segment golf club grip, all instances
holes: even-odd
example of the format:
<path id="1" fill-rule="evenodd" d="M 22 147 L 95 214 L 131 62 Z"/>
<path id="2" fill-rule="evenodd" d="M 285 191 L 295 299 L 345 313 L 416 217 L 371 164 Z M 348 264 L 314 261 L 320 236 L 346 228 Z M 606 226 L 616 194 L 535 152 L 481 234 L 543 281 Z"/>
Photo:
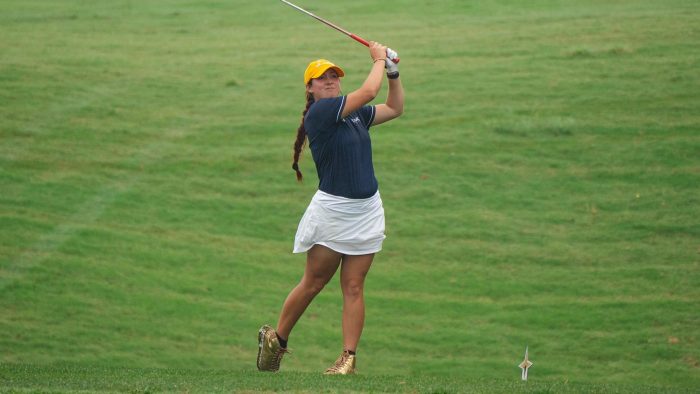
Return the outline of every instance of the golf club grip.
<path id="1" fill-rule="evenodd" d="M 349 36 L 358 42 L 366 46 L 367 47 L 369 47 L 369 42 L 358 36 L 352 33 L 350 33 Z M 398 64 L 400 60 L 398 57 L 394 59 L 390 59 L 396 64 Z"/>
<path id="2" fill-rule="evenodd" d="M 352 33 L 349 36 L 358 42 L 362 44 L 367 47 L 369 47 L 369 42 L 358 36 Z"/>

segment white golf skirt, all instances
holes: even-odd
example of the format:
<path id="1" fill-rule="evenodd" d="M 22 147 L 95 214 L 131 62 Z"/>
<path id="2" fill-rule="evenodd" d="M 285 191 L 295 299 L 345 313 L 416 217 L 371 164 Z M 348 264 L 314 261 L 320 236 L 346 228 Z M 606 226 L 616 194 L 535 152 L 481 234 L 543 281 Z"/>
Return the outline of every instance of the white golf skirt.
<path id="1" fill-rule="evenodd" d="M 308 251 L 315 244 L 323 245 L 337 252 L 348 255 L 359 255 L 375 253 L 380 251 L 385 237 L 385 221 L 383 205 L 378 191 L 372 197 L 364 199 L 353 199 L 332 195 L 319 190 L 314 195 L 298 226 L 294 244 L 294 253 L 302 253 Z"/>

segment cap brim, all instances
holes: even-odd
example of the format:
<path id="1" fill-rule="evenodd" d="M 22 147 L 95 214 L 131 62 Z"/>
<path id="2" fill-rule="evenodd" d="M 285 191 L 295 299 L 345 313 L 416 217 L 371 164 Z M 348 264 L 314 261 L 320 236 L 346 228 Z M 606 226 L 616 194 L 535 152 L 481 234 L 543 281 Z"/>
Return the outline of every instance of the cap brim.
<path id="1" fill-rule="evenodd" d="M 340 67 L 333 65 L 326 65 L 314 70 L 314 73 L 310 76 L 309 80 L 318 78 L 322 76 L 327 70 L 332 69 L 336 72 L 339 77 L 344 77 L 344 72 Z"/>

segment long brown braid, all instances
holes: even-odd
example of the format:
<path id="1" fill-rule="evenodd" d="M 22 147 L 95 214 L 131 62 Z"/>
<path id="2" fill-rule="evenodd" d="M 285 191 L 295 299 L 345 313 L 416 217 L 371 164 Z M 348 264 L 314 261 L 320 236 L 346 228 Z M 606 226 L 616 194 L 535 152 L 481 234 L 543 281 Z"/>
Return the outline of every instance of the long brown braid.
<path id="1" fill-rule="evenodd" d="M 297 130 L 296 139 L 294 143 L 294 150 L 293 163 L 292 168 L 296 173 L 297 181 L 302 182 L 303 176 L 299 169 L 298 164 L 302 150 L 306 142 L 306 132 L 304 124 L 304 118 L 308 111 L 310 107 L 314 102 L 313 95 L 307 91 L 306 94 L 306 106 L 302 114 L 301 123 Z"/>

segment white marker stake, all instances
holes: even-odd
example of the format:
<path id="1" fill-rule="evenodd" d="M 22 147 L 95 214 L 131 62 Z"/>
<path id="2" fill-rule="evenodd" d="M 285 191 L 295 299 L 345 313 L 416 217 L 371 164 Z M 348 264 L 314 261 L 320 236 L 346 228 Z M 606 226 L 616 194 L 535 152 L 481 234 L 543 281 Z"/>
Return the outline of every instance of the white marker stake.
<path id="1" fill-rule="evenodd" d="M 522 371 L 522 373 L 521 377 L 523 381 L 527 381 L 528 370 L 533 364 L 533 362 L 529 361 L 528 356 L 528 347 L 526 347 L 525 357 L 523 361 L 519 365 Z"/>

